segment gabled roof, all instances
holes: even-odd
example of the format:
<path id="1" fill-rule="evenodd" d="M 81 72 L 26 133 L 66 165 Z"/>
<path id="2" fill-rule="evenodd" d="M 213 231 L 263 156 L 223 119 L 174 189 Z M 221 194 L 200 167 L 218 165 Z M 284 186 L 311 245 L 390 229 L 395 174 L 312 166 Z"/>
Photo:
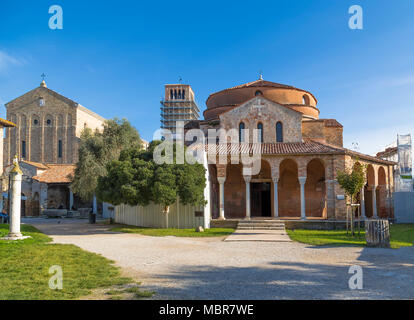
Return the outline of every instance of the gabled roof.
<path id="1" fill-rule="evenodd" d="M 25 160 L 21 160 L 20 162 L 28 164 L 39 169 L 46 170 L 50 168 L 45 164 L 42 163 L 29 161 Z"/>
<path id="2" fill-rule="evenodd" d="M 265 97 L 261 96 L 256 96 L 234 107 L 224 111 L 219 114 L 218 117 L 233 110 L 244 106 L 250 102 L 256 99 L 262 99 L 268 101 L 269 103 L 277 105 L 282 107 L 299 114 L 303 115 L 303 113 L 301 112 L 288 107 L 282 104 L 280 104 L 269 99 Z"/>
<path id="3" fill-rule="evenodd" d="M 33 179 L 38 181 L 42 183 L 71 183 L 75 172 L 76 165 L 70 164 L 47 164 L 48 169 L 38 175 L 33 177 Z"/>
<path id="4" fill-rule="evenodd" d="M 44 92 L 64 102 L 73 107 L 78 108 L 93 116 L 98 118 L 103 121 L 107 120 L 106 119 L 96 113 L 76 102 L 62 95 L 51 89 L 50 89 L 42 82 L 40 86 L 35 88 L 24 94 L 10 101 L 5 104 L 5 105 L 7 109 L 8 105 L 21 98 L 25 96 L 30 94 L 38 89 L 40 92 Z"/>

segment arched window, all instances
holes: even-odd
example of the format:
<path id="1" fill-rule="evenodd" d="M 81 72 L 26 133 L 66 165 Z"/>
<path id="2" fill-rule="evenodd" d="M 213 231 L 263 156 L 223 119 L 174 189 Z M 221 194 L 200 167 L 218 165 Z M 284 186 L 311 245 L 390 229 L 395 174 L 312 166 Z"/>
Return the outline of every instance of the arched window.
<path id="1" fill-rule="evenodd" d="M 178 90 L 178 99 L 181 99 L 181 90 Z"/>
<path id="2" fill-rule="evenodd" d="M 245 142 L 244 135 L 245 124 L 242 121 L 239 125 L 239 142 Z"/>
<path id="3" fill-rule="evenodd" d="M 276 142 L 283 142 L 283 124 L 281 122 L 277 122 L 276 125 Z"/>
<path id="4" fill-rule="evenodd" d="M 182 99 L 185 100 L 185 89 L 183 89 L 182 92 Z"/>
<path id="5" fill-rule="evenodd" d="M 304 94 L 306 95 L 303 95 L 303 99 L 302 97 L 303 103 L 305 105 L 309 105 L 310 101 L 308 95 Z"/>
<path id="6" fill-rule="evenodd" d="M 177 99 L 177 91 L 175 88 L 174 93 L 174 99 Z"/>
<path id="7" fill-rule="evenodd" d="M 170 99 L 173 99 L 174 98 L 174 94 L 173 89 L 170 89 Z"/>
<path id="8" fill-rule="evenodd" d="M 255 96 L 259 96 L 263 95 L 261 91 L 259 90 L 255 92 Z"/>
<path id="9" fill-rule="evenodd" d="M 258 123 L 257 127 L 258 131 L 258 142 L 263 143 L 263 125 L 262 123 Z"/>

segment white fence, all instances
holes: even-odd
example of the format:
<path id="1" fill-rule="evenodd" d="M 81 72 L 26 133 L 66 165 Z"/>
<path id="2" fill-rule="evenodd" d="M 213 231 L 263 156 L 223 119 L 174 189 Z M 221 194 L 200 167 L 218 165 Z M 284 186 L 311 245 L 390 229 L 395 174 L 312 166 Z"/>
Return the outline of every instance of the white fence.
<path id="1" fill-rule="evenodd" d="M 210 218 L 208 210 L 202 206 L 181 205 L 178 200 L 170 207 L 168 215 L 163 213 L 161 205 L 151 204 L 147 206 L 137 206 L 133 207 L 126 205 L 120 205 L 115 207 L 115 222 L 117 223 L 136 226 L 159 228 L 194 228 L 201 225 L 204 228 L 210 228 Z M 197 211 L 200 216 L 195 216 Z"/>

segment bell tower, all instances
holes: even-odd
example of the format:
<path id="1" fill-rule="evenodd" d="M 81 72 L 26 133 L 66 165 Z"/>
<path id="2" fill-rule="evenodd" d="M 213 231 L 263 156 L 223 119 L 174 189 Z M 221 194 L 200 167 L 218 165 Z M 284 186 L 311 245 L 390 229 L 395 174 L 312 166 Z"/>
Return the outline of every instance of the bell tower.
<path id="1" fill-rule="evenodd" d="M 161 102 L 161 129 L 169 129 L 175 138 L 177 122 L 182 120 L 185 124 L 192 120 L 198 120 L 200 111 L 195 100 L 194 93 L 190 85 L 178 83 L 180 84 L 165 84 L 165 94 L 164 98 Z"/>

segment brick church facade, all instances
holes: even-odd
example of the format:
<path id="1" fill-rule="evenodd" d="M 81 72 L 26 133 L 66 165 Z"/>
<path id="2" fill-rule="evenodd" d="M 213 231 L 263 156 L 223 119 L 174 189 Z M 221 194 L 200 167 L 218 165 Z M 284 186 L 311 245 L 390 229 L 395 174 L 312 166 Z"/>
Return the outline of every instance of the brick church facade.
<path id="1" fill-rule="evenodd" d="M 22 192 L 23 201 L 22 206 L 22 215 L 31 216 L 39 215 L 43 209 L 56 209 L 60 208 L 69 209 L 73 206 L 84 205 L 69 189 L 70 177 L 74 173 L 75 165 L 78 160 L 78 151 L 81 132 L 84 128 L 101 129 L 105 119 L 74 101 L 48 88 L 43 80 L 40 86 L 5 104 L 7 111 L 7 119 L 17 125 L 15 127 L 7 127 L 3 150 L 3 162 L 4 168 L 3 191 L 7 190 L 7 178 L 9 169 L 14 157 L 18 156 L 23 173 Z"/>
<path id="2" fill-rule="evenodd" d="M 207 135 L 208 129 L 236 129 L 239 144 L 236 148 L 229 143 L 222 144 L 213 148 L 207 147 L 208 156 L 216 159 L 215 163 L 209 163 L 210 196 L 209 203 L 213 219 L 271 218 L 313 220 L 344 220 L 346 216 L 346 205 L 345 194 L 336 180 L 338 170 L 350 169 L 358 163 L 367 165 L 367 183 L 358 195 L 358 200 L 361 205 L 362 217 L 392 217 L 391 195 L 393 190 L 393 162 L 356 152 L 343 147 L 343 127 L 337 120 L 320 118 L 315 96 L 308 91 L 289 86 L 267 81 L 261 79 L 211 94 L 207 100 L 207 108 L 204 112 L 204 120 L 189 122 L 185 129 L 199 128 Z M 256 153 L 261 155 L 260 172 L 254 175 L 244 175 L 243 164 L 230 162 L 232 156 L 248 156 Z M 227 163 L 219 162 L 219 157 L 227 157 Z M 257 129 L 255 135 L 252 129 Z"/>

